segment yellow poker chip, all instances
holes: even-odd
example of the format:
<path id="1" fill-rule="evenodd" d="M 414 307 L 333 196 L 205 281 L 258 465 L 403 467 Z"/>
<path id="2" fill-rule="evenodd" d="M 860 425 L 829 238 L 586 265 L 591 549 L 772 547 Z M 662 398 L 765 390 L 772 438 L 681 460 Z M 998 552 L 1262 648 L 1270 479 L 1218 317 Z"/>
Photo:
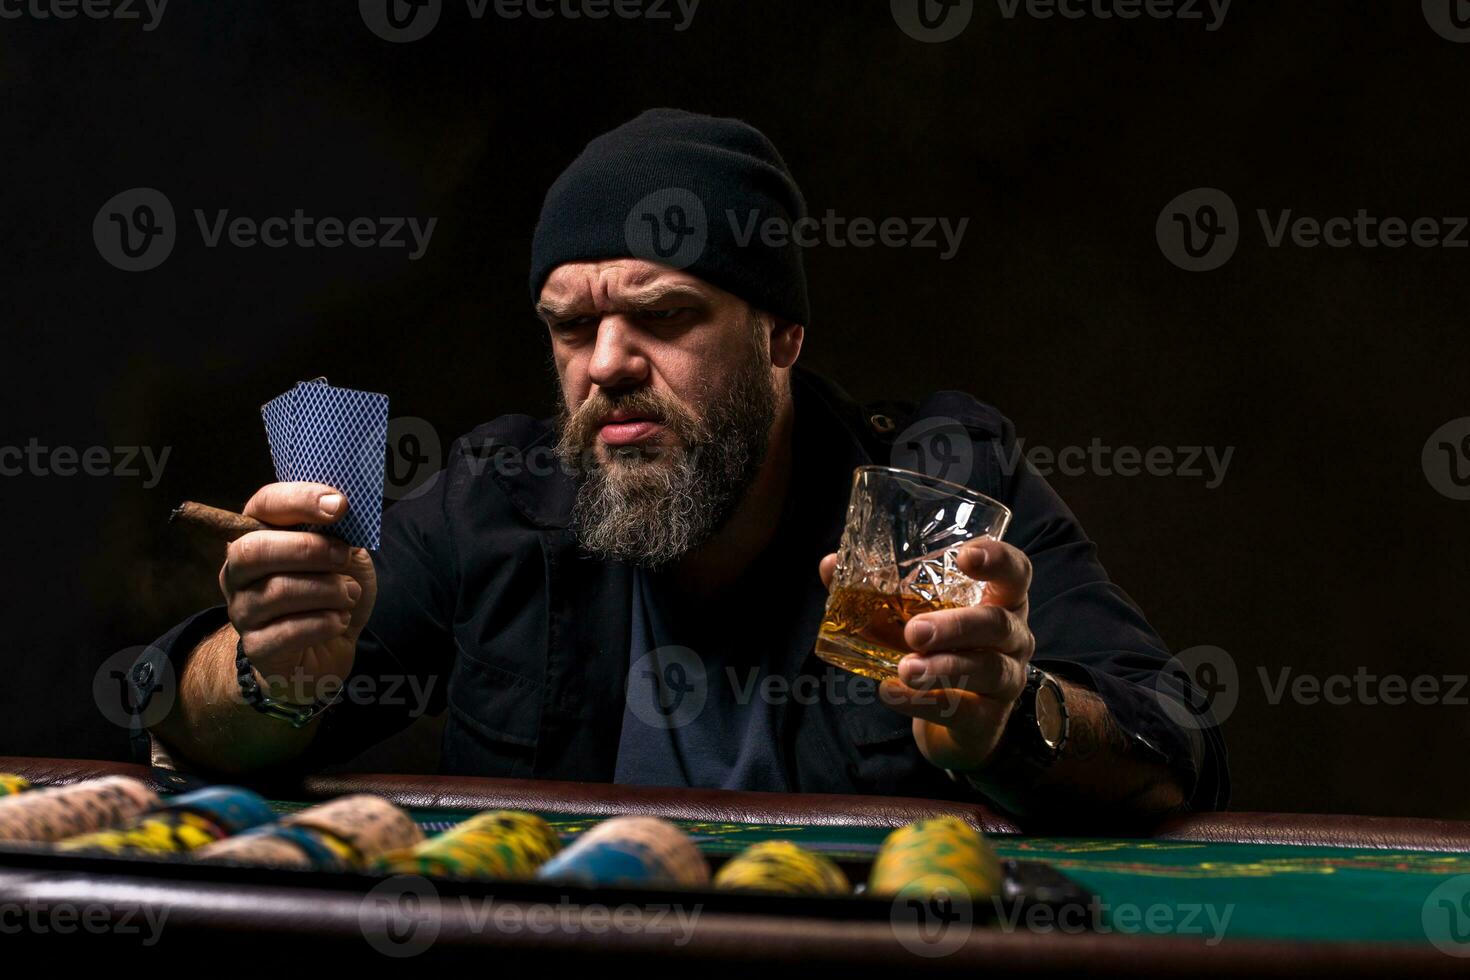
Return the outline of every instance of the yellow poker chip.
<path id="1" fill-rule="evenodd" d="M 791 842 L 778 840 L 759 843 L 751 846 L 725 864 L 712 880 L 715 887 L 723 889 L 753 890 L 805 895 L 828 894 L 845 894 L 851 891 L 850 882 L 840 868 L 825 856 L 808 851 Z"/>
<path id="2" fill-rule="evenodd" d="M 15 774 L 0 773 L 0 797 L 18 794 L 30 788 L 31 784 L 26 778 Z"/>
<path id="3" fill-rule="evenodd" d="M 470 818 L 448 831 L 407 850 L 397 850 L 383 856 L 374 865 L 377 870 L 390 873 L 449 877 L 520 878 L 534 877 L 538 869 L 561 849 L 559 837 L 543 819 L 533 814 L 514 811 L 488 811 Z"/>
<path id="4" fill-rule="evenodd" d="M 192 851 L 220 840 L 224 835 L 216 825 L 201 815 L 185 811 L 164 810 L 143 817 L 130 827 L 93 833 L 67 839 L 58 844 L 59 849 L 67 851 L 91 851 L 115 854 L 168 854 Z"/>
<path id="5" fill-rule="evenodd" d="M 919 821 L 894 831 L 884 842 L 870 873 L 869 886 L 871 893 L 879 895 L 930 895 L 937 889 L 964 888 L 972 899 L 984 899 L 1000 893 L 1003 882 L 1003 872 L 1000 860 L 983 836 L 956 816 Z"/>

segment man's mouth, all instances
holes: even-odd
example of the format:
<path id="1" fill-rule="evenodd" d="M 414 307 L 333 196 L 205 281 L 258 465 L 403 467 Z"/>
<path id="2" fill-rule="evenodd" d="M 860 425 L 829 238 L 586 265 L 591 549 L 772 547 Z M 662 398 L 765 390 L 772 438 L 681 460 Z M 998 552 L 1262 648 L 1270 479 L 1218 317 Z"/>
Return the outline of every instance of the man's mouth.
<path id="1" fill-rule="evenodd" d="M 607 417 L 599 430 L 600 439 L 609 446 L 621 446 L 635 444 L 652 438 L 664 428 L 662 423 L 650 417 L 638 415 L 634 413 L 614 412 Z"/>

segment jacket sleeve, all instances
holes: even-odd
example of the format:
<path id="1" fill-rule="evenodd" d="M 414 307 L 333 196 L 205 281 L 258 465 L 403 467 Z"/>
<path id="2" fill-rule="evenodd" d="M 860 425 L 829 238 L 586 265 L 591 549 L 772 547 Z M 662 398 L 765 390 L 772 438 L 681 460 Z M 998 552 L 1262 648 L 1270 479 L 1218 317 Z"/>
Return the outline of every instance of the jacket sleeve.
<path id="1" fill-rule="evenodd" d="M 1098 559 L 1097 550 L 1059 494 L 1026 461 L 1012 423 L 993 408 L 955 391 L 931 397 L 928 411 L 941 413 L 964 425 L 974 441 L 973 485 L 1007 504 L 1014 514 L 1005 539 L 1023 551 L 1033 563 L 1033 579 L 1030 594 L 1030 625 L 1036 641 L 1035 665 L 1097 692 L 1137 751 L 1165 763 L 1181 777 L 1192 810 L 1224 809 L 1229 800 L 1229 783 L 1226 744 L 1205 698 L 1125 591 L 1110 580 Z"/>

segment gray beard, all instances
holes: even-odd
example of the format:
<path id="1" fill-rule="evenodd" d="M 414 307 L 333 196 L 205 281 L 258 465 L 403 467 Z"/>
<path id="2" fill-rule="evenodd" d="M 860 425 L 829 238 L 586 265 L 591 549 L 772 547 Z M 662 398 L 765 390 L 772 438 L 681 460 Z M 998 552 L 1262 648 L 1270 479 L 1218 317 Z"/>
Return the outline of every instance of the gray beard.
<path id="1" fill-rule="evenodd" d="M 684 446 L 649 455 L 636 449 L 614 451 L 612 462 L 600 462 L 581 473 L 571 523 L 584 550 L 602 558 L 626 561 L 652 570 L 666 566 L 704 544 L 728 522 L 765 459 L 776 410 L 776 393 L 767 368 L 753 357 L 732 380 L 726 394 L 708 407 L 705 418 L 684 435 Z M 565 425 L 557 454 L 566 459 L 596 459 L 586 447 L 569 445 Z"/>

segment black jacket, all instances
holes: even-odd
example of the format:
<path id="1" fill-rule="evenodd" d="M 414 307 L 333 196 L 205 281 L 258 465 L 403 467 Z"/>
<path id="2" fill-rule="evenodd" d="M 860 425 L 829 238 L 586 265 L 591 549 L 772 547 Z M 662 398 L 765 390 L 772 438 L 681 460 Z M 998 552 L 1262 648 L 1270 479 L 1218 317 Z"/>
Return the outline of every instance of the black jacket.
<path id="1" fill-rule="evenodd" d="M 624 711 L 624 683 L 629 664 L 631 576 L 628 566 L 594 559 L 581 550 L 567 525 L 575 487 L 550 450 L 556 438 L 550 421 L 510 414 L 480 427 L 456 443 L 447 466 L 426 493 L 388 508 L 376 564 L 380 591 L 348 684 L 359 692 L 326 713 L 305 765 L 313 767 L 350 757 L 412 721 L 409 677 L 422 689 L 433 681 L 429 712 L 448 709 L 440 766 L 443 773 L 611 782 Z M 1170 654 L 1129 597 L 1108 579 L 1089 540 L 1050 485 L 1018 459 L 1014 428 L 998 411 L 960 392 L 939 391 L 914 404 L 858 405 L 831 382 L 800 368 L 792 373 L 796 415 L 793 491 L 809 501 L 798 548 L 811 571 L 808 591 L 775 608 L 773 628 L 810 651 L 825 595 L 816 573 L 818 559 L 838 546 L 853 467 L 874 462 L 921 470 L 968 485 L 1009 505 L 1015 514 L 1006 539 L 1027 553 L 1034 567 L 1030 612 L 1038 665 L 1098 691 L 1139 750 L 1166 762 L 1183 776 L 1194 809 L 1223 808 L 1229 795 L 1224 742 L 1205 708 L 1189 708 L 1199 724 L 1177 725 L 1160 705 L 1161 690 L 1190 703 L 1185 681 L 1162 671 Z M 794 790 L 965 798 L 974 792 L 924 760 L 912 738 L 910 721 L 861 691 L 862 678 L 839 674 L 857 697 L 791 700 L 776 731 Z M 142 704 L 196 643 L 226 621 L 222 606 L 182 622 L 153 645 L 134 670 L 135 701 Z M 808 652 L 802 671 L 823 678 L 834 671 Z M 730 615 L 772 615 L 772 610 L 731 609 Z"/>

